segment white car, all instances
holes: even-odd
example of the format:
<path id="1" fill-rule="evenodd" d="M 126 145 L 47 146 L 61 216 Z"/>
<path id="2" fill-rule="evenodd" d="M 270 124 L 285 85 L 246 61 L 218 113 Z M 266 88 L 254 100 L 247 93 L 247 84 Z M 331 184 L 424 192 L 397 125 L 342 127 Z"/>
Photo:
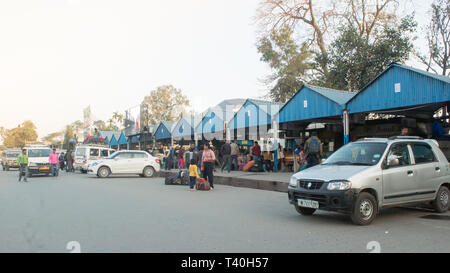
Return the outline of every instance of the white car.
<path id="1" fill-rule="evenodd" d="M 88 165 L 88 174 L 95 174 L 101 178 L 105 178 L 111 175 L 122 174 L 136 174 L 145 177 L 153 177 L 156 173 L 160 171 L 160 166 L 159 159 L 144 151 L 122 150 L 114 153 L 110 156 L 102 160 L 95 161 Z"/>
<path id="2" fill-rule="evenodd" d="M 116 151 L 106 146 L 93 145 L 89 144 L 84 144 L 77 147 L 74 154 L 75 156 L 73 165 L 75 170 L 79 170 L 83 173 L 87 173 L 88 169 L 88 165 L 94 162 L 108 157 L 112 155 Z"/>

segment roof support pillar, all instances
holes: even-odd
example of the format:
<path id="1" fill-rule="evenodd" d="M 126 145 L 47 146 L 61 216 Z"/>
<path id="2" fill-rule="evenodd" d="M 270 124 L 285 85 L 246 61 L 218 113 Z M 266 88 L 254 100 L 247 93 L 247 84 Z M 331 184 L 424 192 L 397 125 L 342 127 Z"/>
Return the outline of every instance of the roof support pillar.
<path id="1" fill-rule="evenodd" d="M 349 133 L 350 126 L 349 121 L 349 115 L 348 110 L 344 110 L 343 113 L 343 127 L 344 133 L 343 131 L 344 139 L 344 145 L 349 143 L 350 138 Z"/>

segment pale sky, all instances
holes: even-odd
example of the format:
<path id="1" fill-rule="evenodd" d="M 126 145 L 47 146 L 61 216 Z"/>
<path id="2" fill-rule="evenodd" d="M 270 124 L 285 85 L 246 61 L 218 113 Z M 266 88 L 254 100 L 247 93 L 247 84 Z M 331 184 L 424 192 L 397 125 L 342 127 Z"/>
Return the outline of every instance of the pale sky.
<path id="1" fill-rule="evenodd" d="M 39 138 L 62 129 L 65 125 L 77 120 L 82 120 L 83 109 L 91 104 L 94 119 L 107 120 L 115 110 L 123 113 L 128 108 L 138 105 L 150 91 L 161 85 L 170 84 L 181 89 L 188 97 L 197 113 L 226 99 L 236 98 L 261 97 L 266 91 L 260 80 L 270 73 L 269 67 L 261 61 L 256 48 L 256 26 L 254 22 L 258 0 L 59 0 L 0 0 L 0 126 L 11 128 L 30 118 L 38 127 Z M 430 20 L 427 15 L 432 0 L 416 0 L 409 6 L 416 11 L 416 17 L 421 27 Z"/>

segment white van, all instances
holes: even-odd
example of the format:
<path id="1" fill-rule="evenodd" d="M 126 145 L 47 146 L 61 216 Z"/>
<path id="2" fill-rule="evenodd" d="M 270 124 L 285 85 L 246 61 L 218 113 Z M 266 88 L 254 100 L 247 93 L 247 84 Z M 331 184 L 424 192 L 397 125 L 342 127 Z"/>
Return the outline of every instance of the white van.
<path id="1" fill-rule="evenodd" d="M 74 155 L 74 163 L 73 165 L 75 170 L 79 170 L 83 173 L 87 173 L 88 167 L 89 164 L 97 160 L 100 160 L 108 157 L 116 151 L 107 146 L 97 145 L 92 145 L 86 144 L 82 145 L 76 147 Z"/>
<path id="2" fill-rule="evenodd" d="M 46 146 L 27 146 L 23 148 L 27 150 L 29 165 L 28 163 L 29 169 L 29 175 L 30 177 L 35 174 L 40 174 L 49 175 L 51 170 L 50 169 L 49 156 L 52 152 L 52 149 Z"/>

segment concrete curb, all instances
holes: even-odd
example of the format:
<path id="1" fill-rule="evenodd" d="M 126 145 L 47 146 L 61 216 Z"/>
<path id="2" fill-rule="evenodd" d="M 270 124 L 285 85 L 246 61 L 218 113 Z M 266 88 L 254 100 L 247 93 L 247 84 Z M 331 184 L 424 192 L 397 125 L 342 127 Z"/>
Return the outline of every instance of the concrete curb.
<path id="1" fill-rule="evenodd" d="M 236 187 L 240 187 L 272 191 L 283 192 L 287 193 L 288 189 L 288 183 L 281 182 L 277 181 L 266 181 L 242 178 L 225 176 L 214 176 L 214 184 L 218 184 Z M 165 177 L 172 176 L 176 175 L 176 172 L 171 172 L 163 171 L 158 173 L 158 177 Z"/>

